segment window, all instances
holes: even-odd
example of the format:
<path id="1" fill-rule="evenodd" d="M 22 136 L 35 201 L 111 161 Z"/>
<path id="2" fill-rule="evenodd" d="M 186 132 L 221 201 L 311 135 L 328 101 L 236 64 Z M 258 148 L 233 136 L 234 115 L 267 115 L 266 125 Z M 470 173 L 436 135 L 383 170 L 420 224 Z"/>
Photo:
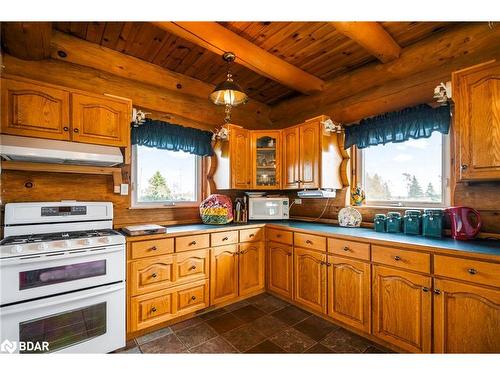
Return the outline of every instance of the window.
<path id="1" fill-rule="evenodd" d="M 180 151 L 172 151 L 133 145 L 133 169 L 132 176 L 133 182 L 132 207 L 139 208 L 166 206 L 194 206 L 199 205 L 201 198 L 201 180 L 200 176 L 201 166 L 201 157 Z"/>
<path id="2" fill-rule="evenodd" d="M 373 146 L 358 150 L 357 173 L 358 181 L 365 190 L 367 205 L 392 206 L 434 207 L 446 206 L 449 202 L 449 190 L 448 185 L 450 164 L 449 147 L 449 137 L 438 132 L 434 132 L 430 138 L 413 139 L 400 143 L 389 143 L 385 145 Z"/>

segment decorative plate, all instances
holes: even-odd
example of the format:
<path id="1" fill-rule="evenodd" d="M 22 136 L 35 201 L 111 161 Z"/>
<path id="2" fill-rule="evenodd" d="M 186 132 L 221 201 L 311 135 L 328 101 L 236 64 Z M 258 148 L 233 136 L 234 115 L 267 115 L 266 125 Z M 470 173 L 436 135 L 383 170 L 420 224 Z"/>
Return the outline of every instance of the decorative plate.
<path id="1" fill-rule="evenodd" d="M 360 225 L 362 220 L 362 216 L 359 211 L 351 207 L 345 207 L 340 210 L 338 216 L 339 225 L 343 227 L 360 227 Z"/>

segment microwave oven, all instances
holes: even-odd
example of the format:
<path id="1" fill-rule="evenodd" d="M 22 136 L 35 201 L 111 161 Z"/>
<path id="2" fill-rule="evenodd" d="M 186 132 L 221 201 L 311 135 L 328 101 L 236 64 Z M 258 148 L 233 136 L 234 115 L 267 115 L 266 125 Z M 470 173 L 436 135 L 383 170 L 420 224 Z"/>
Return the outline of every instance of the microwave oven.
<path id="1" fill-rule="evenodd" d="M 264 197 L 250 197 L 249 200 L 249 220 L 281 220 L 289 218 L 289 199 L 285 197 L 272 198 Z"/>

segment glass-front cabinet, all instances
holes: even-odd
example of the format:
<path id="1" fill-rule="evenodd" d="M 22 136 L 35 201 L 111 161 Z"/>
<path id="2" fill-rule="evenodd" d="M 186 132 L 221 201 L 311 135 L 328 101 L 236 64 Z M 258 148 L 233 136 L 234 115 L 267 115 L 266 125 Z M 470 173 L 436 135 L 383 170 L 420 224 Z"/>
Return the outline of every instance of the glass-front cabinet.
<path id="1" fill-rule="evenodd" d="M 252 132 L 252 140 L 251 144 L 252 158 L 252 188 L 270 190 L 281 188 L 281 133 L 278 129 L 277 131 L 256 131 Z"/>

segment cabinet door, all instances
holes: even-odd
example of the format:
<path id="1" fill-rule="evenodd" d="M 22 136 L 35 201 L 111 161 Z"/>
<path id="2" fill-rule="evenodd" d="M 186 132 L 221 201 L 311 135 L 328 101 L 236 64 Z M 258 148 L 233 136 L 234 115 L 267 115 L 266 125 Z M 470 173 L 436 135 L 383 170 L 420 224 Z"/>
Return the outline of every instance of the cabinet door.
<path id="1" fill-rule="evenodd" d="M 370 303 L 371 299 L 370 292 L 371 281 L 370 274 L 370 264 L 360 261 L 352 260 L 335 256 L 328 256 L 328 315 L 351 326 L 364 331 L 370 334 L 371 308 Z"/>
<path id="2" fill-rule="evenodd" d="M 319 139 L 319 122 L 313 121 L 299 126 L 299 172 L 300 188 L 319 188 L 319 154 L 320 150 Z"/>
<path id="3" fill-rule="evenodd" d="M 130 102 L 116 99 L 98 96 L 78 94 L 72 94 L 72 139 L 77 142 L 126 147 L 130 142 L 130 123 L 131 109 Z"/>
<path id="4" fill-rule="evenodd" d="M 239 244 L 239 296 L 243 296 L 259 290 L 264 289 L 264 246 L 263 242 L 249 242 L 251 243 Z"/>
<path id="5" fill-rule="evenodd" d="M 455 110 L 455 123 L 457 130 L 457 160 L 459 160 L 460 180 L 491 180 L 500 179 L 500 62 L 483 64 L 453 74 Z"/>
<path id="6" fill-rule="evenodd" d="M 281 188 L 281 135 L 280 131 L 252 131 L 251 135 L 252 175 L 252 189 L 276 190 Z"/>
<path id="7" fill-rule="evenodd" d="M 231 188 L 236 189 L 249 189 L 251 185 L 250 150 L 250 138 L 248 130 L 234 126 L 231 126 L 229 132 L 230 152 L 230 164 L 231 184 Z"/>
<path id="8" fill-rule="evenodd" d="M 224 302 L 232 299 L 238 297 L 238 252 L 237 245 L 230 245 L 226 246 L 223 246 L 212 249 L 211 261 L 210 284 L 211 305 L 212 305 Z"/>
<path id="9" fill-rule="evenodd" d="M 439 353 L 500 353 L 500 291 L 457 282 L 435 279 L 434 308 L 434 352 Z"/>
<path id="10" fill-rule="evenodd" d="M 301 248 L 295 248 L 294 279 L 294 300 L 310 308 L 319 312 L 326 313 L 326 255 L 312 250 L 308 250 Z"/>
<path id="11" fill-rule="evenodd" d="M 291 127 L 283 130 L 283 151 L 282 155 L 283 173 L 283 189 L 299 189 L 299 127 Z"/>
<path id="12" fill-rule="evenodd" d="M 267 255 L 268 263 L 268 289 L 289 299 L 293 297 L 292 291 L 293 279 L 293 253 L 292 246 L 269 241 Z"/>
<path id="13" fill-rule="evenodd" d="M 66 91 L 46 86 L 8 79 L 2 79 L 1 108 L 1 132 L 7 134 L 61 140 L 68 140 L 70 137 L 69 126 L 69 93 Z"/>
<path id="14" fill-rule="evenodd" d="M 431 349 L 431 277 L 380 266 L 373 266 L 373 301 L 373 334 L 386 341 L 411 352 L 422 353 L 429 353 Z"/>
<path id="15" fill-rule="evenodd" d="M 130 264 L 129 282 L 128 283 L 131 295 L 137 295 L 154 291 L 167 288 L 171 286 L 175 283 L 174 262 L 174 255 L 168 255 L 153 258 L 149 258 L 132 262 Z"/>

